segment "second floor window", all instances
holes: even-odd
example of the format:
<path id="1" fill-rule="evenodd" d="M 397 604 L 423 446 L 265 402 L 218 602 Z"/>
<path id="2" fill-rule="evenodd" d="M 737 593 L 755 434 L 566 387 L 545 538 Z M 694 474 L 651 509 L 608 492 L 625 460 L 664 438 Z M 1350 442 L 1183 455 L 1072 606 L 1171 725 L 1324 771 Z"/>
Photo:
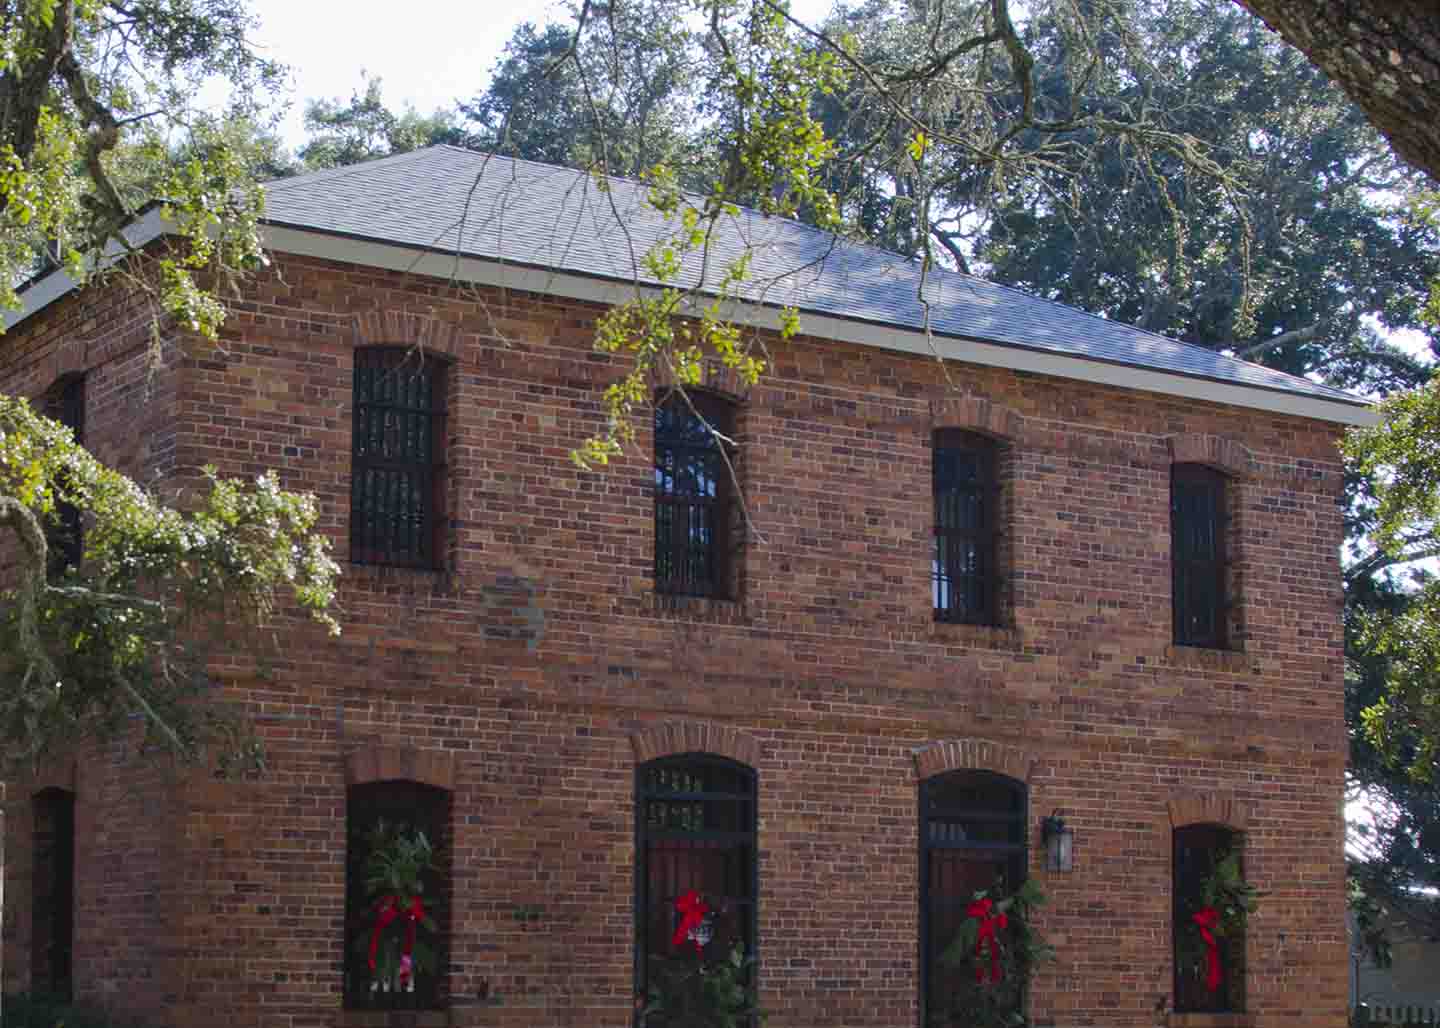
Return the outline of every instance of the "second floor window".
<path id="1" fill-rule="evenodd" d="M 1226 481 L 1222 474 L 1203 465 L 1179 464 L 1172 467 L 1171 494 L 1173 625 L 1175 645 L 1221 648 L 1226 646 Z"/>
<path id="2" fill-rule="evenodd" d="M 409 347 L 364 348 L 355 352 L 351 522 L 351 558 L 354 562 L 419 567 L 440 567 L 443 554 L 445 510 L 446 365 Z"/>
<path id="3" fill-rule="evenodd" d="M 997 624 L 998 568 L 996 558 L 996 517 L 998 502 L 995 443 L 989 439 L 969 432 L 942 430 L 935 434 L 933 455 L 934 549 L 932 564 L 932 595 L 936 621 L 976 624 Z"/>
<path id="4" fill-rule="evenodd" d="M 714 432 L 732 436 L 733 410 L 724 400 L 692 392 L 688 397 L 673 394 L 655 407 L 655 558 L 654 563 L 656 590 L 661 593 L 728 598 L 730 594 L 731 518 L 731 470 Z"/>
<path id="5" fill-rule="evenodd" d="M 46 538 L 48 551 L 47 574 L 52 579 L 62 576 L 67 568 L 80 566 L 83 555 L 83 530 L 80 510 L 71 503 L 59 503 L 55 510 L 53 523 L 47 527 Z M 62 377 L 45 395 L 42 405 L 42 414 L 71 428 L 76 443 L 85 445 L 85 378 L 81 373 Z"/>

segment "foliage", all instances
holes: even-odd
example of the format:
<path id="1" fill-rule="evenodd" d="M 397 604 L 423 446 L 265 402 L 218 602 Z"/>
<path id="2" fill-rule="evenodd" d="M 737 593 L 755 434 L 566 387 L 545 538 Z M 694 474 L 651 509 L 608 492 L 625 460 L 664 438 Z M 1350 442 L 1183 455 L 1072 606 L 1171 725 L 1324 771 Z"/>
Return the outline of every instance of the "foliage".
<path id="1" fill-rule="evenodd" d="M 439 930 L 433 916 L 437 897 L 425 897 L 425 879 L 436 869 L 433 846 L 423 831 L 401 824 L 390 824 L 380 818 L 363 841 L 366 851 L 364 870 L 367 905 L 364 931 L 357 935 L 353 944 L 357 952 L 368 953 L 372 938 L 378 929 L 380 938 L 376 955 L 375 984 L 387 992 L 399 989 L 405 938 L 411 929 L 405 914 L 418 899 L 423 905 L 426 915 L 418 920 L 411 954 L 413 965 L 408 985 L 413 992 L 414 975 L 436 973 L 438 966 L 437 951 L 432 943 L 419 934 L 421 930 L 433 937 Z M 382 910 L 391 903 L 402 913 L 387 924 L 379 924 Z"/>
<path id="2" fill-rule="evenodd" d="M 69 429 L 36 414 L 23 399 L 0 396 L 0 523 L 10 529 L 18 564 L 0 600 L 0 735 L 6 762 L 33 762 L 84 741 L 124 737 L 138 719 L 147 745 L 189 761 L 203 758 L 208 744 L 221 744 L 224 753 L 254 755 L 240 725 L 215 698 L 206 671 L 209 658 L 254 640 L 253 632 L 271 618 L 282 598 L 335 633 L 339 628 L 328 613 L 339 568 L 328 556 L 328 540 L 312 533 L 318 515 L 313 497 L 287 492 L 268 474 L 250 485 L 207 474 L 207 491 L 188 512 L 165 505 L 120 474 L 100 464 L 74 441 Z M 69 504 L 85 518 L 82 562 L 56 575 L 48 571 L 46 526 L 58 526 L 59 506 Z"/>
<path id="3" fill-rule="evenodd" d="M 1218 858 L 1213 870 L 1203 881 L 1197 895 L 1182 898 L 1180 919 L 1177 925 L 1177 960 L 1182 971 L 1200 979 L 1206 976 L 1208 946 L 1192 917 L 1208 907 L 1216 912 L 1219 921 L 1210 930 L 1223 953 L 1226 938 L 1244 938 L 1248 917 L 1257 910 L 1262 894 L 1246 881 L 1242 874 L 1239 849 L 1231 848 L 1226 852 L 1216 854 Z"/>
<path id="4" fill-rule="evenodd" d="M 22 0 L 0 34 L 0 306 L 17 305 L 16 286 L 34 272 L 59 263 L 81 280 L 108 267 L 107 254 L 133 252 L 122 231 L 145 204 L 159 200 L 179 235 L 162 245 L 153 274 L 135 276 L 158 308 L 190 330 L 212 339 L 224 314 L 216 295 L 233 275 L 258 265 L 261 257 L 255 225 L 260 203 L 247 158 L 236 150 L 236 124 L 252 125 L 283 70 L 256 56 L 245 37 L 253 25 L 243 0 Z M 226 115 L 191 118 L 190 102 L 207 79 L 229 81 L 234 99 Z M 173 166 L 161 158 L 177 150 L 186 156 Z"/>
<path id="5" fill-rule="evenodd" d="M 987 890 L 974 893 L 975 902 L 991 899 L 995 914 L 1005 914 L 1008 925 L 999 931 L 1001 979 L 992 982 L 990 946 L 977 950 L 981 922 L 975 917 L 967 918 L 954 939 L 941 955 L 940 963 L 948 977 L 944 992 L 951 1000 L 949 1009 L 930 1011 L 929 1018 L 933 1028 L 955 1025 L 970 1028 L 1010 1028 L 1027 1024 L 1024 1002 L 1031 980 L 1041 965 L 1054 959 L 1054 951 L 1033 924 L 1035 911 L 1047 901 L 1037 882 L 1029 878 L 1009 896 L 994 897 Z"/>
<path id="6" fill-rule="evenodd" d="M 379 157 L 410 152 L 421 147 L 443 143 L 462 146 L 467 140 L 451 114 L 441 111 L 425 117 L 410 108 L 399 114 L 390 111 L 383 103 L 381 78 L 366 76 L 364 93 L 353 92 L 347 105 L 335 100 L 313 100 L 306 105 L 304 124 L 311 138 L 299 151 L 298 155 L 306 170 L 320 170 L 354 164 Z"/>
<path id="7" fill-rule="evenodd" d="M 746 1028 L 765 1015 L 758 1008 L 752 957 L 737 943 L 727 955 L 711 962 L 686 953 L 676 957 L 651 955 L 649 995 L 640 1017 L 641 1026 L 671 1026 L 689 1028 Z"/>

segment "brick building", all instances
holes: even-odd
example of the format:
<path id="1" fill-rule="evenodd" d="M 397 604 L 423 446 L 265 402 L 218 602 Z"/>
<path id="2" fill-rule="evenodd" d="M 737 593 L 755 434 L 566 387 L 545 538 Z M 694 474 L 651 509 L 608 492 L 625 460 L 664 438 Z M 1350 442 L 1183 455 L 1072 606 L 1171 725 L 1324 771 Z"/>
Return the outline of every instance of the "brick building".
<path id="1" fill-rule="evenodd" d="M 596 316 L 633 281 L 633 256 L 663 229 L 628 182 L 602 192 L 573 172 L 439 148 L 274 184 L 266 213 L 273 266 L 247 287 L 214 352 L 167 348 L 155 371 L 145 308 L 118 286 L 74 292 L 60 275 L 33 284 L 0 343 L 0 387 L 68 408 L 96 455 L 164 491 L 185 488 L 206 463 L 237 476 L 278 467 L 286 486 L 316 492 L 341 561 L 340 639 L 291 623 L 271 660 L 216 668 L 228 696 L 245 702 L 270 750 L 270 770 L 257 780 L 221 781 L 146 766 L 122 747 L 6 785 L 4 989 L 57 990 L 167 1026 L 626 1026 L 670 939 L 677 895 L 693 887 L 711 900 L 713 943 L 747 943 L 770 1028 L 910 1028 L 947 1003 L 954 973 L 938 962 L 974 888 L 1033 878 L 1050 897 L 1037 922 L 1057 951 L 1026 998 L 1033 1025 L 1343 1026 L 1347 987 L 1340 799 L 1345 758 L 1340 620 L 1340 432 L 1371 417 L 1355 397 L 948 272 L 929 277 L 933 340 L 923 333 L 913 264 L 791 224 L 742 215 L 727 231 L 756 245 L 756 325 L 777 302 L 800 307 L 805 335 L 769 341 L 771 368 L 753 389 L 713 374 L 696 409 L 726 429 L 755 533 L 745 531 L 717 451 L 686 408 L 662 404 L 634 454 L 600 475 L 576 470 L 568 453 L 600 425 L 599 391 L 620 369 L 590 348 Z M 397 1012 L 377 1011 L 356 952 L 356 834 L 377 811 L 427 827 L 442 842 L 434 892 L 443 968 Z M 1225 985 L 1211 994 L 1175 968 L 1177 901 L 1227 848 L 1266 896 L 1243 937 L 1224 945 Z M 1073 833 L 1072 868 L 1048 870 L 1040 821 L 1059 810 Z M 153 212 L 136 225 L 137 239 L 163 231 Z"/>

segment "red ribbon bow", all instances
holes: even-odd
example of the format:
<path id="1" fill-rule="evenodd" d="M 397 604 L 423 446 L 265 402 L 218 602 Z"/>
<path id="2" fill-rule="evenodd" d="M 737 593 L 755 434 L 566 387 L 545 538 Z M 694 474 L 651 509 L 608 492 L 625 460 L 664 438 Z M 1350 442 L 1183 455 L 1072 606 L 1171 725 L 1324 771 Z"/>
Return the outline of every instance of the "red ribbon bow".
<path id="1" fill-rule="evenodd" d="M 975 950 L 976 957 L 982 959 L 982 949 L 988 940 L 991 960 L 990 983 L 997 983 L 1003 979 L 1003 970 L 1000 963 L 1000 941 L 996 931 L 1005 929 L 1008 925 L 1008 916 L 1003 912 L 992 914 L 994 903 L 988 898 L 971 903 L 966 910 L 967 916 L 979 919 L 979 927 Z M 985 982 L 983 963 L 977 963 L 976 970 L 977 982 Z"/>
<path id="2" fill-rule="evenodd" d="M 425 917 L 424 907 L 419 897 L 413 897 L 409 909 L 402 907 L 400 897 L 393 895 L 383 897 L 376 902 L 377 919 L 369 943 L 368 966 L 372 973 L 376 971 L 378 950 L 382 933 L 395 919 L 403 917 L 407 920 L 399 973 L 401 983 L 407 982 L 410 977 L 413 964 L 411 959 L 417 931 L 417 923 Z"/>
<path id="3" fill-rule="evenodd" d="M 675 901 L 675 908 L 681 916 L 680 922 L 672 938 L 672 945 L 681 946 L 694 935 L 696 929 L 703 925 L 706 916 L 711 910 L 697 892 L 689 890 Z M 703 948 L 697 936 L 693 938 L 697 953 L 703 952 Z"/>
<path id="4" fill-rule="evenodd" d="M 1199 928 L 1201 936 L 1207 947 L 1207 972 L 1205 984 L 1208 991 L 1213 992 L 1219 987 L 1222 978 L 1216 938 L 1212 930 L 1218 926 L 1220 918 L 1214 907 L 1206 906 L 1192 916 L 1192 920 Z"/>

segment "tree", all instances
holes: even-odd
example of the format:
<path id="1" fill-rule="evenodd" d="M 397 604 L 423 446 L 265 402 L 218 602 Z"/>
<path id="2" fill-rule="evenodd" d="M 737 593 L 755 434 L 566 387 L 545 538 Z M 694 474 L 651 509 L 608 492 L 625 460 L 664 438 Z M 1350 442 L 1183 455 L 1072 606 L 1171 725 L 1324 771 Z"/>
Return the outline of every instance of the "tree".
<path id="1" fill-rule="evenodd" d="M 314 100 L 306 104 L 304 124 L 311 137 L 298 153 L 305 170 L 318 170 L 354 164 L 379 157 L 408 152 L 426 146 L 438 144 L 464 145 L 467 139 L 451 114 L 440 110 L 424 117 L 411 108 L 397 115 L 383 104 L 381 79 L 364 75 L 365 93 L 353 92 L 347 105 L 335 100 Z"/>
<path id="2" fill-rule="evenodd" d="M 78 279 L 107 266 L 106 247 L 130 250 L 121 232 L 143 205 L 163 196 L 181 242 L 153 255 L 146 274 L 136 276 L 161 310 L 202 335 L 212 336 L 224 313 L 214 291 L 261 260 L 256 221 L 260 202 L 247 156 L 236 152 L 230 119 L 252 122 L 282 70 L 256 56 L 245 39 L 252 22 L 241 0 L 12 0 L 4 5 L 4 30 L 0 42 L 0 304 L 16 305 L 15 286 L 47 263 L 63 263 Z M 225 117 L 192 114 L 190 103 L 207 77 L 231 82 L 234 99 Z M 184 160 L 171 160 L 178 146 Z"/>
<path id="3" fill-rule="evenodd" d="M 244 726 L 211 694 L 207 669 L 211 657 L 256 643 L 252 633 L 285 603 L 338 632 L 328 612 L 339 568 L 328 556 L 328 538 L 312 533 L 318 513 L 312 498 L 283 491 L 268 475 L 252 485 L 209 477 L 207 495 L 188 512 L 167 506 L 118 473 L 103 466 L 75 442 L 69 429 L 36 414 L 23 399 L 0 397 L 0 520 L 16 562 L 0 599 L 0 766 L 24 766 L 83 742 L 108 740 L 129 732 L 136 718 L 143 726 L 146 744 L 185 760 L 201 759 L 217 743 L 222 770 L 246 751 Z M 83 546 L 76 561 L 55 561 L 49 545 L 68 527 L 83 526 Z"/>
<path id="4" fill-rule="evenodd" d="M 1440 182 L 1440 9 L 1430 0 L 1369 0 L 1359 3 L 1344 3 L 1333 0 L 1234 0 L 1254 13 L 1305 55 L 1362 108 L 1372 124 L 1384 134 L 1400 157 Z"/>

